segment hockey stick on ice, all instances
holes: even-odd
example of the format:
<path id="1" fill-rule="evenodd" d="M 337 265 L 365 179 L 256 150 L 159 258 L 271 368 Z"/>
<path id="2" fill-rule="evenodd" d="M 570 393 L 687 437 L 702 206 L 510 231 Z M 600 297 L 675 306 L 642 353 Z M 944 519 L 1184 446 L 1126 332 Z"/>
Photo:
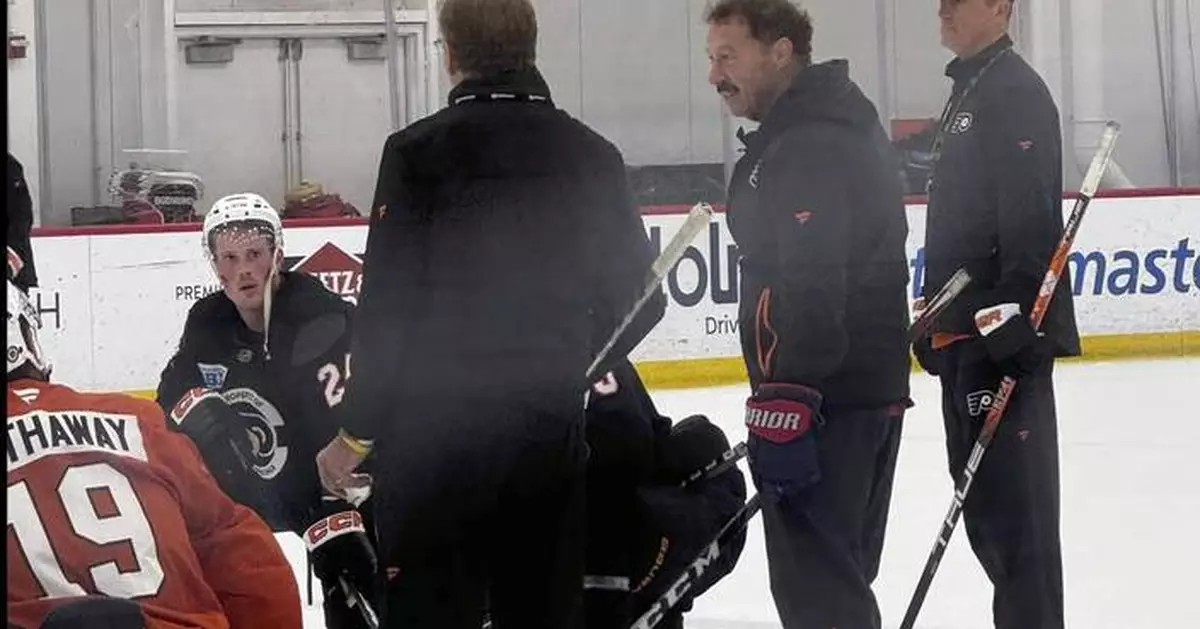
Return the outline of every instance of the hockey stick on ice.
<path id="1" fill-rule="evenodd" d="M 680 230 L 662 251 L 653 263 L 647 276 L 643 290 L 638 300 L 598 353 L 586 372 L 587 382 L 593 382 L 601 375 L 596 372 L 601 363 L 605 361 L 620 337 L 628 327 L 644 305 L 653 295 L 665 277 L 682 256 L 688 246 L 703 229 L 707 227 L 714 210 L 708 203 L 700 203 L 693 206 Z"/>
<path id="2" fill-rule="evenodd" d="M 1005 376 L 981 429 L 956 488 L 950 508 L 942 524 L 934 545 L 900 627 L 906 629 L 912 628 L 961 514 L 964 503 L 979 465 L 996 431 L 1017 381 L 1010 376 Z M 1111 121 L 1105 127 L 1098 150 L 1089 167 L 1059 243 L 1054 252 L 1030 314 L 1031 325 L 1038 330 L 1049 306 L 1081 222 L 1109 163 L 1116 140 L 1120 133 L 1120 125 Z"/>

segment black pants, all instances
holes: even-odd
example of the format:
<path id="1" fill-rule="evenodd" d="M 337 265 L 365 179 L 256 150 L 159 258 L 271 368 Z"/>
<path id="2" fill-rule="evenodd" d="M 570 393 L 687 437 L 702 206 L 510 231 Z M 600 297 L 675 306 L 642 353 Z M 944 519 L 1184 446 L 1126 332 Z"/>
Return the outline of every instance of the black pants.
<path id="1" fill-rule="evenodd" d="M 972 548 L 994 586 L 993 612 L 996 629 L 1061 629 L 1064 625 L 1060 533 L 1060 493 L 1057 428 L 1052 376 L 1053 362 L 1048 362 L 1033 375 L 1019 379 L 993 439 L 975 475 L 963 509 L 963 521 Z M 957 484 L 1002 377 L 975 344 L 960 343 L 942 351 L 940 371 L 943 389 L 943 407 L 950 472 Z"/>
<path id="2" fill-rule="evenodd" d="M 876 577 L 884 539 L 903 420 L 903 405 L 888 408 L 829 413 L 817 439 L 822 480 L 806 494 L 804 502 L 778 504 L 764 500 L 763 515 L 772 592 L 784 629 L 880 629 L 880 613 L 870 585 Z"/>
<path id="3" fill-rule="evenodd" d="M 429 423 L 400 443 L 381 443 L 376 516 L 384 567 L 390 576 L 385 593 L 382 626 L 389 629 L 479 629 L 487 612 L 495 629 L 569 629 L 582 628 L 586 490 L 582 400 L 572 397 L 574 409 L 546 412 L 471 403 L 476 422 L 468 426 L 455 401 L 447 401 L 440 410 L 430 409 Z"/>

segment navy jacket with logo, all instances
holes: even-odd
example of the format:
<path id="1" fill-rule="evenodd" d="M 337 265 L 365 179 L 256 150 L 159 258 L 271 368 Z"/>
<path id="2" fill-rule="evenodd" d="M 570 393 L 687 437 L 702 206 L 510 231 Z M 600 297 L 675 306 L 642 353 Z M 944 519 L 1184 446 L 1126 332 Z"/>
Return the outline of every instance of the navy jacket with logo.
<path id="1" fill-rule="evenodd" d="M 765 381 L 805 384 L 822 392 L 827 407 L 881 407 L 907 399 L 910 361 L 906 337 L 909 320 L 906 291 L 909 277 L 905 249 L 907 224 L 898 167 L 874 107 L 848 76 L 848 62 L 838 60 L 806 67 L 774 105 L 758 130 L 744 135 L 745 151 L 736 166 L 731 184 L 727 222 L 739 249 L 742 276 L 739 321 L 743 351 L 752 385 Z"/>
<path id="2" fill-rule="evenodd" d="M 970 270 L 974 281 L 935 322 L 935 332 L 975 335 L 974 314 L 987 306 L 1009 302 L 1021 304 L 1023 314 L 1029 315 L 1055 248 L 1063 232 L 1061 131 L 1057 109 L 1045 84 L 1034 70 L 1011 49 L 1012 40 L 1005 37 L 969 60 L 957 59 L 948 65 L 945 73 L 955 81 L 951 102 L 963 101 L 945 117 L 940 156 L 931 182 L 926 226 L 924 295 L 931 296 L 962 266 Z M 1080 352 L 1069 273 L 1065 268 L 1042 328 L 1061 355 L 1075 355 Z M 966 90 L 977 76 L 973 89 Z"/>
<path id="3" fill-rule="evenodd" d="M 161 374 L 156 400 L 167 414 L 186 392 L 197 386 L 217 390 L 246 421 L 257 450 L 253 465 L 264 486 L 257 493 L 274 499 L 260 508 L 260 515 L 276 530 L 302 531 L 320 500 L 321 490 L 315 464 L 315 454 L 335 436 L 339 426 L 340 406 L 349 374 L 347 366 L 353 305 L 326 289 L 315 277 L 301 272 L 283 272 L 280 288 L 273 300 L 266 357 L 262 335 L 245 327 L 233 304 L 223 292 L 212 293 L 191 307 L 177 351 Z"/>

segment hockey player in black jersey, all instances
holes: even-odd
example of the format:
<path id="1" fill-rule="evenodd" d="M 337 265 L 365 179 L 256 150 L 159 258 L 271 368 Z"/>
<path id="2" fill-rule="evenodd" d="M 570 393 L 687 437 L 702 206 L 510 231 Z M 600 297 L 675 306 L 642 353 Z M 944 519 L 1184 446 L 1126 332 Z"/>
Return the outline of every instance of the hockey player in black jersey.
<path id="1" fill-rule="evenodd" d="M 586 414 L 587 441 L 590 452 L 588 467 L 588 533 L 584 603 L 587 629 L 628 629 L 675 581 L 745 502 L 747 493 L 743 473 L 734 466 L 681 488 L 683 481 L 731 448 L 722 430 L 700 414 L 675 422 L 659 414 L 632 363 L 624 361 L 591 388 Z M 745 542 L 744 531 L 725 548 L 684 599 L 655 626 L 662 629 L 681 629 L 683 613 L 691 608 L 692 601 L 733 569 Z"/>
<path id="2" fill-rule="evenodd" d="M 339 406 L 349 372 L 348 345 L 353 306 L 306 274 L 280 271 L 283 255 L 283 232 L 278 213 L 258 194 L 237 194 L 219 199 L 203 220 L 203 247 L 223 289 L 200 300 L 191 308 L 176 352 L 162 373 L 156 397 L 176 428 L 194 441 L 216 479 L 231 497 L 255 509 L 276 531 L 293 531 L 304 538 L 315 573 L 323 584 L 327 627 L 339 629 L 366 626 L 359 610 L 348 605 L 343 580 L 370 598 L 377 590 L 377 565 L 368 525 L 370 502 L 351 497 L 358 504 L 323 496 L 314 455 L 337 434 Z"/>

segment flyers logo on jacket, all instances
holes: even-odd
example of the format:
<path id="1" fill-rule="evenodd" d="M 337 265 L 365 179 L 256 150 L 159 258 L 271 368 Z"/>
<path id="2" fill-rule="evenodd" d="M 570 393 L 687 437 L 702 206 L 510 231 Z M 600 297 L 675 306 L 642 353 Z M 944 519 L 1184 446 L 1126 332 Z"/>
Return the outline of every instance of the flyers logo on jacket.
<path id="1" fill-rule="evenodd" d="M 341 296 L 352 303 L 356 303 L 361 288 L 363 263 L 359 257 L 348 253 L 333 243 L 327 242 L 305 258 L 293 257 L 285 258 L 285 264 L 290 270 L 306 272 L 316 277 L 331 291 Z"/>

